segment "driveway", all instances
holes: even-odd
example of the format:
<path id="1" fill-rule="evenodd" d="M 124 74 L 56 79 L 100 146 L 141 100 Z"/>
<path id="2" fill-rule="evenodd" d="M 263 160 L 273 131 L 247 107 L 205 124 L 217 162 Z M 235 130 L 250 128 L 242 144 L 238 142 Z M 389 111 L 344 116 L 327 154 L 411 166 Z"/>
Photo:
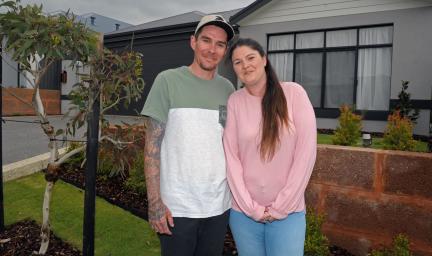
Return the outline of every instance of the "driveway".
<path id="1" fill-rule="evenodd" d="M 12 120 L 29 122 L 37 120 L 37 118 L 33 116 L 17 116 L 15 117 L 2 117 L 7 121 L 1 125 L 3 125 L 2 130 L 3 165 L 8 164 L 48 152 L 48 145 L 49 141 L 39 124 L 35 123 L 14 122 L 6 120 Z M 113 124 L 121 124 L 122 121 L 128 123 L 142 123 L 142 118 L 133 116 L 107 116 L 107 119 Z M 62 120 L 62 116 L 49 116 L 50 123 L 57 129 L 61 128 L 65 129 L 66 125 L 66 120 Z M 87 139 L 82 137 L 87 127 L 83 127 L 75 138 L 71 138 L 69 139 L 81 140 L 85 140 Z"/>

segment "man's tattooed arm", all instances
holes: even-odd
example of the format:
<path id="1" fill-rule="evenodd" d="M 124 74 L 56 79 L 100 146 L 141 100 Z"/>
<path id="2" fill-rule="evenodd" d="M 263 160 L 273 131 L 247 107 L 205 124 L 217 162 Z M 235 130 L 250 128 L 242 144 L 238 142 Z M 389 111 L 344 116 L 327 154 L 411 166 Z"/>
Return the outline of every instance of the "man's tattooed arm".
<path id="1" fill-rule="evenodd" d="M 171 214 L 162 201 L 160 191 L 160 158 L 161 144 L 164 136 L 165 128 L 165 124 L 151 117 L 146 117 L 146 135 L 144 151 L 144 162 L 145 160 L 144 168 L 146 183 L 149 208 L 149 222 L 158 233 L 170 233 L 166 223 L 166 219 L 170 222 Z"/>

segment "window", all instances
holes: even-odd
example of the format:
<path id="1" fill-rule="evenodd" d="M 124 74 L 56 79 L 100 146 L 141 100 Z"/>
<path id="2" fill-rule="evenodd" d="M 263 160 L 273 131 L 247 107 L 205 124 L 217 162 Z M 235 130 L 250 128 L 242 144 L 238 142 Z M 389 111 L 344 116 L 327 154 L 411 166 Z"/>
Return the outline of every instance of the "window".
<path id="1" fill-rule="evenodd" d="M 379 25 L 375 26 L 305 32 L 301 32 L 273 35 L 268 36 L 268 57 L 280 79 L 286 81 L 295 81 L 301 84 L 305 88 L 314 107 L 321 109 L 336 109 L 343 104 L 355 105 L 357 110 L 389 111 L 390 97 L 391 61 L 393 37 L 393 25 Z"/>

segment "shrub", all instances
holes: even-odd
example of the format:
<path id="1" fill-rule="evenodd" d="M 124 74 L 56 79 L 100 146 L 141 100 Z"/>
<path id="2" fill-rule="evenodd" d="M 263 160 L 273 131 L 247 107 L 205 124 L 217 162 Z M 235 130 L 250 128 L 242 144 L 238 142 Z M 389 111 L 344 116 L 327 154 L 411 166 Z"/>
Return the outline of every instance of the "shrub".
<path id="1" fill-rule="evenodd" d="M 393 240 L 393 248 L 391 249 L 374 250 L 368 255 L 373 256 L 412 256 L 412 254 L 410 250 L 409 241 L 408 237 L 402 234 L 398 234 Z"/>
<path id="2" fill-rule="evenodd" d="M 324 216 L 316 213 L 313 208 L 308 208 L 306 216 L 306 233 L 304 253 L 305 256 L 326 256 L 330 254 L 328 246 L 329 246 L 329 242 L 326 236 L 321 231 L 324 220 Z"/>
<path id="3" fill-rule="evenodd" d="M 66 160 L 65 163 L 67 163 L 74 166 L 80 166 L 84 163 L 85 157 L 85 150 L 75 154 Z M 73 150 L 82 146 L 83 146 L 83 143 L 77 142 L 71 142 L 68 146 L 66 150 L 67 153 L 72 151 Z"/>
<path id="4" fill-rule="evenodd" d="M 142 126 L 123 123 L 123 125 L 116 125 L 115 128 L 107 128 L 103 129 L 103 135 L 109 135 L 110 140 L 101 140 L 99 151 L 99 162 L 98 173 L 104 175 L 111 177 L 118 176 L 125 178 L 128 176 L 128 171 L 132 169 L 133 162 L 138 158 L 139 158 L 142 153 L 144 137 L 144 129 Z"/>
<path id="5" fill-rule="evenodd" d="M 355 145 L 361 135 L 361 117 L 353 113 L 351 108 L 347 105 L 343 104 L 340 108 L 339 125 L 336 129 L 334 138 L 332 140 L 333 144 L 340 145 L 349 145 L 347 146 Z"/>
<path id="6" fill-rule="evenodd" d="M 145 196 L 146 194 L 146 187 L 144 171 L 144 152 L 140 151 L 136 158 L 133 162 L 129 171 L 129 176 L 125 182 L 125 186 L 130 189 L 132 190 L 140 195 Z"/>
<path id="7" fill-rule="evenodd" d="M 384 134 L 383 141 L 383 145 L 385 149 L 402 150 L 408 151 L 413 150 L 415 146 L 415 142 L 413 138 L 413 131 L 412 122 L 406 117 L 400 115 L 399 111 L 395 111 L 388 117 L 388 121 L 386 129 Z"/>
<path id="8" fill-rule="evenodd" d="M 402 80 L 402 86 L 401 90 L 398 95 L 399 100 L 395 108 L 396 111 L 399 111 L 400 116 L 410 118 L 411 122 L 415 123 L 419 116 L 419 109 L 413 107 L 413 105 L 410 97 L 411 97 L 410 93 L 407 92 L 409 81 L 406 81 Z"/>

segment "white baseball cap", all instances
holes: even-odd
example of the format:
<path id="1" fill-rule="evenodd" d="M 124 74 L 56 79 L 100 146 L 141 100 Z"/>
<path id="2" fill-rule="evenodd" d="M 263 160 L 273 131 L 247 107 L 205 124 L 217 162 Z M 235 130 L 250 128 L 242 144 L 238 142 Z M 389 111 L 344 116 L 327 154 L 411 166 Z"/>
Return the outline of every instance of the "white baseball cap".
<path id="1" fill-rule="evenodd" d="M 227 41 L 229 41 L 233 38 L 234 34 L 234 30 L 230 24 L 220 15 L 207 15 L 203 17 L 202 18 L 197 26 L 194 34 L 196 35 L 196 34 L 199 30 L 205 26 L 210 25 L 214 25 L 224 29 L 227 34 Z"/>

